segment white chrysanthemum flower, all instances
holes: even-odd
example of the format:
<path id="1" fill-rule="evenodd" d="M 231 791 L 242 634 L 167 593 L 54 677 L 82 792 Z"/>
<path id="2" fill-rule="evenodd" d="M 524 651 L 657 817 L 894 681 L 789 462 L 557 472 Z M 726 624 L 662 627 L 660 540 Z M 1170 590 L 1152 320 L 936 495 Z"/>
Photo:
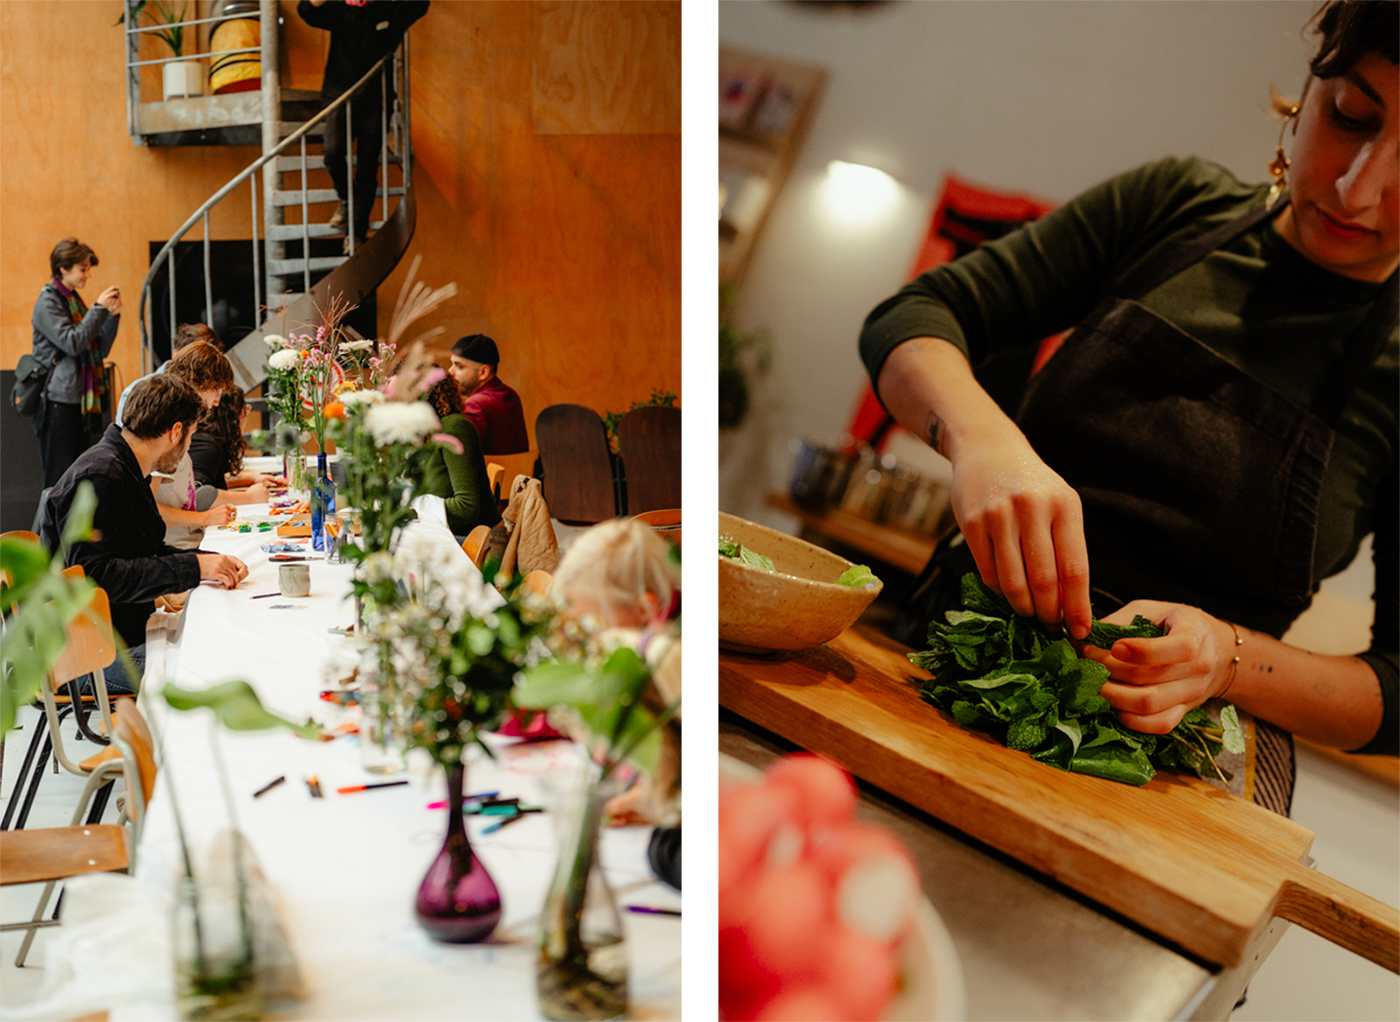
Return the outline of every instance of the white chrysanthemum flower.
<path id="1" fill-rule="evenodd" d="M 284 348 L 273 353 L 268 360 L 269 367 L 278 371 L 286 371 L 295 367 L 301 361 L 298 352 Z"/>
<path id="2" fill-rule="evenodd" d="M 373 350 L 375 343 L 373 340 L 358 340 L 344 342 L 339 346 L 341 351 L 355 352 L 368 351 Z"/>
<path id="3" fill-rule="evenodd" d="M 270 348 L 274 349 L 286 347 L 288 341 L 284 336 L 276 334 L 269 334 L 264 337 L 265 344 Z"/>
<path id="4" fill-rule="evenodd" d="M 383 393 L 375 389 L 344 391 L 338 396 L 343 406 L 364 405 L 372 405 L 382 403 L 385 399 Z"/>
<path id="5" fill-rule="evenodd" d="M 394 443 L 419 444 L 440 428 L 439 419 L 430 406 L 423 401 L 408 402 L 386 402 L 373 405 L 366 414 L 366 425 L 376 446 L 384 446 Z"/>

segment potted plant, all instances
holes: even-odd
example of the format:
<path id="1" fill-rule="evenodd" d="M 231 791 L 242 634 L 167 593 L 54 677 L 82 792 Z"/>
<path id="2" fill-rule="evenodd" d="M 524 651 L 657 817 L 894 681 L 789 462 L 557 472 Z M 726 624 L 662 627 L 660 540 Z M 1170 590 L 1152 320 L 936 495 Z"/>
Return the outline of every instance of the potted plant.
<path id="1" fill-rule="evenodd" d="M 178 10 L 168 0 L 128 0 L 126 12 L 117 24 L 134 23 L 144 9 L 150 8 L 150 25 L 164 26 L 153 34 L 169 45 L 175 59 L 183 56 L 185 38 L 184 27 L 186 4 L 182 1 Z M 204 74 L 202 64 L 198 61 L 177 60 L 162 65 L 163 99 L 168 100 L 202 96 L 204 92 Z"/>

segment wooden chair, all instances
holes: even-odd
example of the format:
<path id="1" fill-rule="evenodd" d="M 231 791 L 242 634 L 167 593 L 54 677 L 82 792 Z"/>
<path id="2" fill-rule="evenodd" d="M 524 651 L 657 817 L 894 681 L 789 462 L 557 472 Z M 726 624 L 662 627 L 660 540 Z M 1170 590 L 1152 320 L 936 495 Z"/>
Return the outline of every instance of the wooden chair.
<path id="1" fill-rule="evenodd" d="M 642 512 L 632 516 L 636 520 L 648 525 L 663 538 L 672 540 L 679 546 L 681 545 L 682 527 L 682 512 L 680 508 L 669 508 Z"/>
<path id="2" fill-rule="evenodd" d="M 579 405 L 561 404 L 545 408 L 537 417 L 535 433 L 538 446 L 544 498 L 554 518 L 569 524 L 589 525 L 615 517 L 619 512 L 614 483 L 611 455 L 603 422 L 592 409 Z"/>
<path id="3" fill-rule="evenodd" d="M 504 467 L 498 464 L 489 461 L 486 466 L 489 487 L 495 499 L 499 502 L 502 489 L 502 481 L 506 471 Z"/>
<path id="4" fill-rule="evenodd" d="M 487 541 L 491 531 L 489 527 L 483 524 L 475 527 L 463 541 L 462 548 L 474 565 L 479 568 L 484 561 L 487 551 Z"/>
<path id="5" fill-rule="evenodd" d="M 534 476 L 539 453 L 536 449 L 524 452 L 506 455 L 487 455 L 488 476 L 491 478 L 497 501 L 507 501 L 513 489 L 516 478 L 521 475 Z M 503 470 L 497 485 L 497 478 L 490 475 L 491 469 L 498 466 Z"/>
<path id="6" fill-rule="evenodd" d="M 89 606 L 66 627 L 67 643 L 40 694 L 45 716 L 36 727 L 0 825 L 0 829 L 8 830 L 22 792 L 16 829 L 23 829 L 35 797 L 51 751 L 58 766 L 87 780 L 82 797 L 83 805 L 119 771 L 120 764 L 114 760 L 74 762 L 63 745 L 61 721 L 72 712 L 82 732 L 88 739 L 104 745 L 108 741 L 87 726 L 85 709 L 96 705 L 107 736 L 115 730 L 102 671 L 116 660 L 116 642 L 111 623 L 110 605 L 105 591 L 98 587 Z M 93 695 L 81 695 L 76 681 L 90 675 L 94 677 Z M 70 578 L 84 578 L 83 568 L 76 565 L 63 571 Z M 105 795 L 94 806 L 95 818 L 105 805 Z"/>
<path id="7" fill-rule="evenodd" d="M 633 409 L 623 416 L 618 428 L 618 444 L 626 485 L 626 512 L 633 515 L 651 510 L 681 507 L 681 409 L 652 405 Z"/>
<path id="8" fill-rule="evenodd" d="M 548 596 L 553 584 L 553 577 L 551 573 L 540 569 L 535 569 L 526 574 L 521 583 L 523 588 L 539 595 Z"/>
<path id="9" fill-rule="evenodd" d="M 133 868 L 147 805 L 153 791 L 157 772 L 151 734 L 133 699 L 119 700 L 112 742 L 119 753 L 116 762 L 126 781 L 126 815 L 131 827 L 119 825 L 79 824 L 86 803 L 77 807 L 70 826 L 24 831 L 0 831 L 0 886 L 42 882 L 46 883 L 30 922 L 0 925 L 0 931 L 28 930 L 15 961 L 16 967 L 23 967 L 37 929 L 58 925 L 59 919 L 43 919 L 54 888 L 60 880 L 87 873 L 128 871 Z"/>

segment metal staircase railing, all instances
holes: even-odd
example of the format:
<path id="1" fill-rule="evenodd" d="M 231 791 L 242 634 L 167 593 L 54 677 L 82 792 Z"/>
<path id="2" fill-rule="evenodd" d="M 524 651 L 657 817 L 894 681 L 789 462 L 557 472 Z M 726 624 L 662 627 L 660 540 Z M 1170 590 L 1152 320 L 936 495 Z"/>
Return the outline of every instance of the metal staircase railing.
<path id="1" fill-rule="evenodd" d="M 153 369 L 153 350 L 146 312 L 154 282 L 164 268 L 168 277 L 171 332 L 177 325 L 175 255 L 177 245 L 197 223 L 203 223 L 203 272 L 206 322 L 212 322 L 213 308 L 209 212 L 246 181 L 251 194 L 254 308 L 268 311 L 255 329 L 227 351 L 238 385 L 247 393 L 267 379 L 265 335 L 312 322 L 334 294 L 357 305 L 393 271 L 413 237 L 417 208 L 412 191 L 412 152 L 407 37 L 344 93 L 305 123 L 282 122 L 277 65 L 275 0 L 263 0 L 263 154 L 208 198 L 167 241 L 153 259 L 141 291 L 139 310 L 142 373 Z M 361 245 L 354 236 L 354 158 L 346 145 L 349 214 L 345 231 L 310 222 L 310 205 L 339 200 L 333 189 L 307 188 L 307 172 L 325 167 L 324 156 L 307 153 L 307 142 L 330 116 L 343 113 L 353 125 L 353 94 L 377 75 L 382 75 L 378 200 L 382 197 L 382 219 L 369 223 L 373 234 Z M 348 237 L 348 256 L 312 257 L 310 240 L 343 234 Z M 284 224 L 283 210 L 299 205 L 302 215 L 300 224 Z M 263 171 L 262 239 L 259 234 L 258 170 Z M 393 187 L 388 180 L 389 165 L 401 166 L 402 186 Z M 285 251 L 287 241 L 301 241 L 301 258 L 287 258 Z M 281 174 L 297 173 L 299 188 L 282 188 Z M 388 106 L 389 81 L 397 83 L 392 117 Z M 301 292 L 287 291 L 286 282 L 299 277 Z M 313 286 L 311 274 L 331 270 Z M 396 155 L 388 153 L 391 123 Z M 298 145 L 298 156 L 282 155 L 293 145 Z M 400 198 L 392 212 L 388 209 L 391 196 Z"/>

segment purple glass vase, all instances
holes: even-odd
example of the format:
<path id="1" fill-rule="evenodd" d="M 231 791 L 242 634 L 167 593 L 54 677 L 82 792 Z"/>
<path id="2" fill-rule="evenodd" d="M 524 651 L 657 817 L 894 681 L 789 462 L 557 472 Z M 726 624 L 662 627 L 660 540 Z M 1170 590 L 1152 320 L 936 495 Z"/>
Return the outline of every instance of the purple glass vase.
<path id="1" fill-rule="evenodd" d="M 420 886 L 415 905 L 416 914 L 420 923 L 434 939 L 452 943 L 468 943 L 483 940 L 493 931 L 501 916 L 501 903 L 498 889 L 482 863 L 473 853 L 467 837 L 463 815 L 464 765 L 457 763 L 448 768 L 448 832 L 443 846 Z"/>

